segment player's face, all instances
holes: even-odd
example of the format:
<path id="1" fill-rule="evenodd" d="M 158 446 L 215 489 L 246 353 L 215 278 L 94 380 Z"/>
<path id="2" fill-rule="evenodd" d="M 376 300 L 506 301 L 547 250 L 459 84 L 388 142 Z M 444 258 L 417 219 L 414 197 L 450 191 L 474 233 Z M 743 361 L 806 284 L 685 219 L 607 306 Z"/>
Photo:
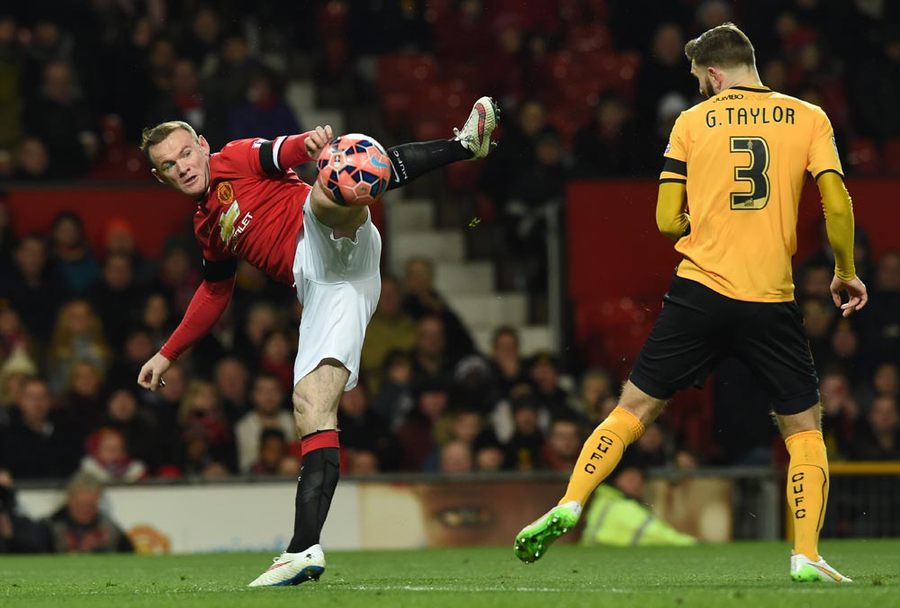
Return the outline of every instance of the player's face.
<path id="1" fill-rule="evenodd" d="M 209 182 L 209 145 L 201 135 L 196 141 L 189 132 L 177 128 L 162 141 L 151 148 L 150 153 L 155 166 L 153 173 L 157 179 L 194 198 L 198 198 L 206 192 Z"/>

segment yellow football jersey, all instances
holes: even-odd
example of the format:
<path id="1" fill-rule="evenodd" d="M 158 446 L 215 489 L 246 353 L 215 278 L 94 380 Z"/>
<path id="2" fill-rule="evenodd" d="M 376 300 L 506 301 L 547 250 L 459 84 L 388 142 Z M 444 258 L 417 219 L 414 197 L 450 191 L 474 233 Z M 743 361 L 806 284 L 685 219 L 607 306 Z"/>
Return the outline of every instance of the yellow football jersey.
<path id="1" fill-rule="evenodd" d="M 685 257 L 677 269 L 678 276 L 697 281 L 730 298 L 758 302 L 780 302 L 793 300 L 794 294 L 791 259 L 796 249 L 796 228 L 799 202 L 807 170 L 815 177 L 829 171 L 843 175 L 829 119 L 819 107 L 763 87 L 735 86 L 681 113 L 671 133 L 660 181 L 686 181 L 688 211 L 690 215 L 690 233 L 676 242 L 676 250 Z"/>

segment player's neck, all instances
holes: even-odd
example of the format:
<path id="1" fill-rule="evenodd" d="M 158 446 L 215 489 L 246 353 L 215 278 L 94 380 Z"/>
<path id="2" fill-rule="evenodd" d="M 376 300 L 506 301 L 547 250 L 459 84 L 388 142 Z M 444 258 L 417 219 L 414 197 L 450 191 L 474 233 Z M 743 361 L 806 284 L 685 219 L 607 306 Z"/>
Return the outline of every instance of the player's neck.
<path id="1" fill-rule="evenodd" d="M 722 90 L 737 87 L 764 88 L 757 71 L 754 69 L 736 73 L 725 78 L 722 83 Z"/>

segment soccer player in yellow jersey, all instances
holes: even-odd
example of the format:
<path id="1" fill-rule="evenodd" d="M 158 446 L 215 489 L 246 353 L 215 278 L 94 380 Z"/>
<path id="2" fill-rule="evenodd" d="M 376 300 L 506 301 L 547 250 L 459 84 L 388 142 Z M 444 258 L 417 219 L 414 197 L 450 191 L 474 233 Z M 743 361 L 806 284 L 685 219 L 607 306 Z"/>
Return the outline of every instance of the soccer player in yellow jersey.
<path id="1" fill-rule="evenodd" d="M 664 300 L 664 306 L 625 386 L 617 407 L 586 441 L 559 505 L 521 531 L 515 541 L 515 554 L 526 563 L 539 559 L 555 539 L 573 527 L 592 492 L 614 470 L 627 446 L 637 440 L 677 390 L 701 384 L 722 356 L 736 356 L 748 366 L 767 391 L 790 456 L 786 493 L 792 516 L 795 542 L 789 570 L 793 581 L 851 582 L 826 563 L 818 553 L 818 538 L 824 516 L 829 483 L 826 451 L 820 428 L 821 409 L 817 377 L 794 295 L 790 261 L 795 251 L 798 206 L 807 171 L 813 176 L 822 196 L 828 237 L 835 254 L 835 274 L 831 287 L 833 298 L 845 317 L 866 305 L 867 289 L 855 273 L 853 254 L 854 219 L 829 119 L 819 107 L 770 90 L 760 83 L 752 43 L 735 25 L 729 23 L 710 29 L 686 45 L 685 53 L 706 100 L 682 113 L 675 123 L 664 156 L 656 213 L 659 230 L 675 241 L 675 248 L 683 257 Z"/>

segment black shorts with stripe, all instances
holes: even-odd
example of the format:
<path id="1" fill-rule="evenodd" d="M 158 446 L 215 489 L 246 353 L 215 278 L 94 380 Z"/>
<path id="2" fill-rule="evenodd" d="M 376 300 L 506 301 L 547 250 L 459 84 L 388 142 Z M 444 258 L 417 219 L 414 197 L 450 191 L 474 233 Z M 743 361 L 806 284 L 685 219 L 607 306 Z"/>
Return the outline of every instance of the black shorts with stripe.
<path id="1" fill-rule="evenodd" d="M 776 414 L 789 415 L 804 411 L 819 401 L 818 380 L 803 325 L 801 312 L 796 302 L 762 303 L 733 300 L 697 282 L 675 276 L 664 299 L 664 306 L 635 364 L 630 379 L 639 389 L 657 399 L 669 399 L 676 391 L 694 386 L 700 387 L 721 359 L 733 355 L 747 365 L 768 393 Z"/>

